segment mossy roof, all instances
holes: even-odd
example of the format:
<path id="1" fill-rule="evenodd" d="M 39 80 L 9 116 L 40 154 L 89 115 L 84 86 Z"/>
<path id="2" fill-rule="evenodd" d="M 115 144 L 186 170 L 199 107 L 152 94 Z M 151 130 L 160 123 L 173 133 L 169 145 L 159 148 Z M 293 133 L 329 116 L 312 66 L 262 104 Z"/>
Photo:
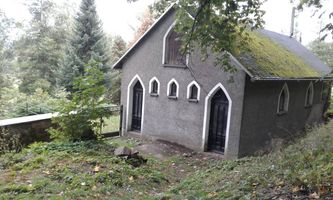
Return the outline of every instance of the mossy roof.
<path id="1" fill-rule="evenodd" d="M 265 30 L 250 32 L 252 40 L 249 44 L 250 51 L 244 51 L 237 54 L 233 54 L 236 58 L 244 67 L 246 72 L 254 79 L 291 79 L 314 78 L 319 78 L 327 76 L 331 73 L 331 69 L 322 62 L 301 44 L 292 38 L 281 34 Z M 146 32 L 113 66 L 115 68 L 122 68 L 123 63 L 142 41 L 143 42 L 146 37 L 148 37 L 150 32 L 169 14 L 174 11 L 173 6 L 170 6 L 167 10 Z"/>
<path id="2" fill-rule="evenodd" d="M 311 78 L 317 78 L 325 76 L 331 72 L 330 68 L 328 67 L 302 45 L 292 38 L 273 32 L 265 30 L 249 32 L 250 38 L 247 49 L 241 51 L 234 55 L 237 59 L 246 69 L 253 78 L 262 79 L 288 79 Z"/>

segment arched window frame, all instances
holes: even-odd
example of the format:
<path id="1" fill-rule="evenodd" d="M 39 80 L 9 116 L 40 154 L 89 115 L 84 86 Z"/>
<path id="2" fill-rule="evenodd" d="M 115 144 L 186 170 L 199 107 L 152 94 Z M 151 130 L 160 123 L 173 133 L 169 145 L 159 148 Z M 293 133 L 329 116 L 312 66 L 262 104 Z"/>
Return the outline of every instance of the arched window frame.
<path id="1" fill-rule="evenodd" d="M 168 29 L 163 38 L 163 46 L 162 63 L 164 65 L 168 65 L 166 58 L 167 57 L 166 54 L 168 51 L 168 47 L 167 42 L 169 34 L 173 31 L 177 21 L 176 21 L 171 24 L 171 25 Z M 188 66 L 189 60 L 189 54 L 186 54 L 186 66 Z M 181 67 L 180 65 L 179 67 Z"/>
<path id="2" fill-rule="evenodd" d="M 314 91 L 314 87 L 312 81 L 308 84 L 310 85 L 307 87 L 305 98 L 305 102 L 304 106 L 307 107 L 311 107 L 313 105 Z"/>
<path id="3" fill-rule="evenodd" d="M 194 100 L 198 102 L 200 99 L 200 90 L 201 90 L 200 86 L 196 81 L 192 81 L 189 85 L 188 83 L 187 90 L 187 99 L 191 101 Z M 191 96 L 192 96 L 191 91 L 192 93 L 192 87 L 195 86 L 196 86 L 198 90 L 197 94 L 197 98 L 196 99 L 192 99 Z"/>
<path id="4" fill-rule="evenodd" d="M 160 92 L 160 84 L 159 80 L 155 77 L 153 77 L 149 82 L 149 92 L 151 96 L 159 96 Z M 157 83 L 157 93 L 153 93 L 153 82 L 156 81 Z"/>
<path id="5" fill-rule="evenodd" d="M 177 81 L 173 78 L 173 79 L 170 80 L 167 85 L 167 95 L 169 98 L 176 99 L 179 97 L 179 85 Z M 170 96 L 171 92 L 171 84 L 174 83 L 176 84 L 176 96 Z"/>
<path id="6" fill-rule="evenodd" d="M 126 114 L 126 125 L 124 129 L 125 132 L 127 132 L 131 129 L 132 117 L 132 111 L 133 93 L 133 89 L 136 83 L 139 82 L 142 86 L 143 90 L 143 94 L 142 111 L 142 115 L 141 128 L 141 132 L 145 131 L 144 130 L 144 126 L 143 125 L 144 121 L 145 101 L 145 92 L 146 90 L 142 80 L 138 74 L 136 74 L 129 83 L 127 89 L 127 95 Z M 123 135 L 123 132 L 120 134 Z"/>
<path id="7" fill-rule="evenodd" d="M 288 112 L 289 104 L 289 89 L 287 84 L 285 83 L 281 90 L 279 94 L 278 101 L 277 110 L 277 114 L 283 114 Z M 280 110 L 281 96 L 284 91 L 285 95 L 284 104 L 283 108 L 284 108 L 282 111 Z"/>

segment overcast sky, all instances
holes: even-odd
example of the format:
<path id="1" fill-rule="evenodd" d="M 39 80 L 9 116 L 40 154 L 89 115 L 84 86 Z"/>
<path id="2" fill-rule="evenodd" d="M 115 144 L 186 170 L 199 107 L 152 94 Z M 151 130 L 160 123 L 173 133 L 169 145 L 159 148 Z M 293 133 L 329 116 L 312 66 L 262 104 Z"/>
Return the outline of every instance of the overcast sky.
<path id="1" fill-rule="evenodd" d="M 133 28 L 136 28 L 139 24 L 138 17 L 142 14 L 149 4 L 155 1 L 153 0 L 139 0 L 138 2 L 129 4 L 126 0 L 96 0 L 97 11 L 99 16 L 103 23 L 105 32 L 107 33 L 120 35 L 127 41 L 131 40 L 134 32 Z M 267 12 L 264 18 L 266 22 L 265 28 L 277 32 L 289 35 L 290 31 L 290 26 L 292 5 L 290 4 L 290 0 L 269 0 L 264 4 L 263 9 Z M 313 10 L 308 9 L 304 12 L 299 14 L 298 21 L 297 19 L 298 29 L 302 35 L 302 43 L 306 44 L 318 37 L 319 21 L 317 16 L 312 17 Z M 5 12 L 8 16 L 20 21 L 29 20 L 29 14 L 24 4 L 25 0 L 0 0 L 0 9 Z M 325 7 L 332 9 L 333 7 L 333 0 L 326 0 Z M 79 4 L 80 0 L 71 0 L 73 1 Z M 65 0 L 56 0 L 60 2 Z M 327 19 L 323 21 L 327 22 Z"/>

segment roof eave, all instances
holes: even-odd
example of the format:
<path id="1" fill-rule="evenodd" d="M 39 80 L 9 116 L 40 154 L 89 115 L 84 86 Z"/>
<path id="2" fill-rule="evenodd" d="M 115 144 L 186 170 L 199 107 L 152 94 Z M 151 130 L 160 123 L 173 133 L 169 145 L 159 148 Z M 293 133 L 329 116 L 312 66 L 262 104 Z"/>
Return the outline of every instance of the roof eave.
<path id="1" fill-rule="evenodd" d="M 290 77 L 286 78 L 280 77 L 252 77 L 250 76 L 252 81 L 303 81 L 307 80 L 320 81 L 329 80 L 333 80 L 333 77 L 324 76 L 322 77 Z"/>

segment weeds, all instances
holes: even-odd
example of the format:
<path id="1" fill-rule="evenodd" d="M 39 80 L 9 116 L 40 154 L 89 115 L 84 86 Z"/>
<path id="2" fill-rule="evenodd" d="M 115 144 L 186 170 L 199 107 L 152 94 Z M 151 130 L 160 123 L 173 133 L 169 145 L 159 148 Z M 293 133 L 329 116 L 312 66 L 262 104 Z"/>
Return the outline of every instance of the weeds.
<path id="1" fill-rule="evenodd" d="M 308 198 L 317 198 L 333 196 L 333 121 L 326 125 L 309 130 L 307 137 L 296 139 L 295 143 L 270 154 L 259 157 L 250 157 L 237 160 L 203 160 L 179 156 L 174 156 L 167 160 L 162 161 L 149 157 L 147 162 L 139 167 L 134 167 L 124 159 L 114 156 L 113 152 L 116 147 L 123 146 L 132 147 L 138 145 L 139 141 L 132 139 L 118 139 L 95 141 L 48 143 L 36 143 L 24 149 L 19 153 L 7 153 L 0 156 L 0 199 L 46 199 L 101 199 L 105 198 L 126 199 L 275 199 L 287 199 L 291 197 Z"/>
<path id="2" fill-rule="evenodd" d="M 0 154 L 11 152 L 11 151 L 18 152 L 22 149 L 23 146 L 22 145 L 21 137 L 19 133 L 9 131 L 8 128 L 2 127 L 0 129 Z"/>

